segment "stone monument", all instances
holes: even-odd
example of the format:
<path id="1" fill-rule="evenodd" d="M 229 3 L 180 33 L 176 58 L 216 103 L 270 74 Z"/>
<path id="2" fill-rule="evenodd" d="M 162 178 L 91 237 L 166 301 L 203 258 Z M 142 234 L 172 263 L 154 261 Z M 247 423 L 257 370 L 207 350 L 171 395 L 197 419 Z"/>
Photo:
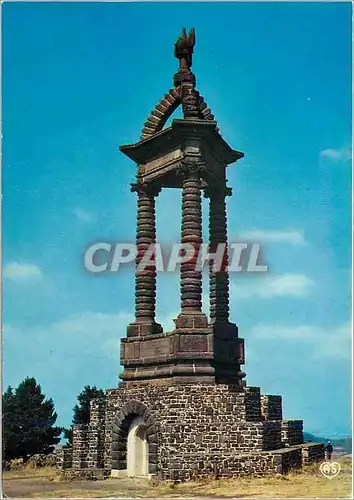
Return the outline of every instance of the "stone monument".
<path id="1" fill-rule="evenodd" d="M 209 269 L 210 291 L 210 319 L 202 312 L 202 274 L 192 262 L 181 263 L 181 310 L 175 321 L 175 330 L 165 333 L 155 317 L 156 281 L 156 264 L 152 261 L 143 272 L 136 268 L 135 281 L 135 321 L 127 326 L 127 336 L 121 342 L 121 363 L 124 368 L 118 388 L 106 391 L 106 398 L 91 402 L 90 423 L 74 426 L 73 446 L 63 450 L 59 466 L 65 477 L 154 476 L 167 480 L 185 480 L 211 474 L 219 476 L 283 473 L 309 462 L 323 458 L 323 444 L 303 443 L 302 420 L 283 420 L 281 396 L 261 395 L 259 388 L 247 386 L 241 366 L 245 363 L 244 342 L 238 335 L 238 327 L 229 318 L 229 280 L 226 251 L 222 271 L 214 272 L 211 261 Z M 232 149 L 221 136 L 213 114 L 196 88 L 196 79 L 191 69 L 195 37 L 194 29 L 187 34 L 185 28 L 175 44 L 175 55 L 181 65 L 174 76 L 174 86 L 157 104 L 144 124 L 139 142 L 119 147 L 121 151 L 137 164 L 136 182 L 131 189 L 137 196 L 137 266 L 145 251 L 156 242 L 155 200 L 162 188 L 182 189 L 181 242 L 191 244 L 197 251 L 202 243 L 202 191 L 209 200 L 209 244 L 211 253 L 219 243 L 227 244 L 226 198 L 231 195 L 231 188 L 227 186 L 227 168 L 245 155 Z M 178 106 L 182 107 L 183 119 L 174 119 L 170 127 L 164 129 L 164 125 Z"/>

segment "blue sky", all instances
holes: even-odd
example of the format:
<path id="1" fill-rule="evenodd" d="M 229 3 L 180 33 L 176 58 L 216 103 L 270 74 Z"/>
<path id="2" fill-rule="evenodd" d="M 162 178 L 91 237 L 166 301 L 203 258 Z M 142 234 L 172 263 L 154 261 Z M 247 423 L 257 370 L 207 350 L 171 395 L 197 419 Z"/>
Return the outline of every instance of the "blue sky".
<path id="1" fill-rule="evenodd" d="M 83 252 L 94 241 L 132 242 L 135 236 L 136 195 L 131 193 L 128 184 L 134 180 L 135 164 L 118 152 L 118 145 L 136 142 L 149 112 L 170 87 L 179 62 L 173 57 L 173 44 L 183 26 L 196 28 L 197 41 L 193 65 L 198 87 L 216 116 L 222 134 L 232 147 L 245 152 L 245 158 L 229 169 L 228 178 L 234 194 L 228 201 L 229 233 L 231 241 L 248 239 L 263 244 L 263 257 L 271 269 L 267 276 L 233 275 L 231 281 L 232 317 L 246 341 L 246 370 L 248 385 L 260 386 L 264 394 L 283 394 L 285 418 L 303 418 L 306 431 L 330 436 L 350 433 L 350 304 L 351 80 L 351 3 L 130 4 L 11 3 L 3 3 L 3 290 L 4 386 L 17 384 L 26 376 L 36 376 L 46 394 L 54 399 L 61 425 L 69 425 L 76 397 L 86 383 L 109 389 L 118 384 L 120 340 L 133 313 L 133 267 L 106 275 L 87 274 L 83 265 Z M 179 241 L 179 192 L 166 191 L 158 198 L 158 232 L 160 242 Z M 159 275 L 158 318 L 167 332 L 179 310 L 178 274 Z"/>

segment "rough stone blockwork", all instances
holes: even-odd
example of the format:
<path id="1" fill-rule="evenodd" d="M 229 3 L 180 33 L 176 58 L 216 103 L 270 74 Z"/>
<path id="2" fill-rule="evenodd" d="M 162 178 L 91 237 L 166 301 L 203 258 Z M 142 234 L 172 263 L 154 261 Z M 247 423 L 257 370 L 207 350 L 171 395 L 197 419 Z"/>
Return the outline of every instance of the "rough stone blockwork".
<path id="1" fill-rule="evenodd" d="M 290 446 L 304 443 L 303 442 L 303 422 L 300 420 L 286 420 L 281 423 L 282 427 L 281 428 L 282 439 L 284 446 Z"/>
<path id="2" fill-rule="evenodd" d="M 324 445 L 321 443 L 316 443 L 318 444 L 312 443 L 314 444 L 308 445 L 309 444 L 303 445 L 302 458 L 303 456 L 303 465 L 306 465 L 312 462 L 324 460 Z"/>
<path id="3" fill-rule="evenodd" d="M 281 453 L 275 455 L 277 463 L 277 473 L 286 474 L 291 470 L 300 468 L 302 465 L 302 449 L 298 447 L 294 447 L 282 451 Z"/>
<path id="4" fill-rule="evenodd" d="M 60 471 L 59 476 L 62 479 L 66 481 L 83 480 L 104 480 L 110 476 L 110 470 L 104 469 L 64 469 Z"/>
<path id="5" fill-rule="evenodd" d="M 60 449 L 56 452 L 57 462 L 57 468 L 60 469 L 68 469 L 72 468 L 72 459 L 73 451 L 71 445 L 70 447 L 68 446 L 69 447 L 64 447 Z"/>
<path id="6" fill-rule="evenodd" d="M 265 399 L 257 388 L 250 387 L 240 391 L 238 386 L 215 384 L 164 385 L 144 384 L 121 384 L 120 388 L 108 391 L 106 399 L 92 401 L 90 425 L 74 426 L 74 451 L 72 457 L 72 469 L 70 469 L 70 447 L 65 451 L 66 455 L 58 466 L 62 469 L 65 479 L 107 477 L 112 469 L 123 471 L 127 469 L 127 437 L 130 424 L 136 416 L 142 417 L 147 429 L 149 473 L 165 480 L 186 480 L 211 474 L 224 477 L 235 475 L 263 475 L 287 472 L 291 469 L 323 458 L 323 445 L 302 444 L 302 421 L 267 420 L 271 414 L 279 416 L 279 407 L 276 411 L 261 414 Z"/>
<path id="7" fill-rule="evenodd" d="M 173 455 L 176 459 L 184 453 L 215 453 L 221 450 L 228 452 L 248 449 L 261 450 L 263 441 L 263 423 L 247 422 L 247 418 L 255 419 L 255 411 L 250 410 L 260 405 L 251 390 L 252 398 L 246 390 L 241 392 L 235 387 L 223 385 L 191 385 L 159 386 L 149 385 L 123 388 L 109 391 L 107 405 L 105 466 L 109 468 L 126 468 L 125 450 L 111 452 L 111 440 L 117 444 L 125 442 L 125 424 L 129 414 L 142 416 L 150 426 L 148 430 L 149 439 L 150 469 L 150 473 L 155 473 L 157 469 L 161 470 L 163 458 Z M 154 450 L 158 448 L 159 452 L 154 462 Z"/>
<path id="8" fill-rule="evenodd" d="M 171 481 L 182 481 L 211 476 L 218 477 L 246 476 L 249 475 L 262 476 L 277 473 L 277 457 L 270 453 L 264 453 L 252 454 L 248 453 L 236 455 L 225 453 L 223 454 L 202 454 L 198 455 L 194 454 L 182 454 L 179 460 L 172 456 L 165 458 L 162 462 L 162 470 L 166 471 L 158 473 L 162 479 Z"/>
<path id="9" fill-rule="evenodd" d="M 282 420 L 282 397 L 277 395 L 261 395 L 261 412 L 265 419 L 266 420 Z"/>
<path id="10" fill-rule="evenodd" d="M 149 456 L 149 472 L 165 479 L 186 479 L 215 470 L 221 475 L 236 474 L 271 473 L 280 469 L 282 473 L 291 467 L 300 466 L 302 461 L 301 448 L 291 454 L 289 450 L 283 451 L 282 458 L 275 458 L 274 452 L 284 447 L 283 436 L 286 436 L 289 446 L 302 443 L 302 422 L 291 421 L 283 423 L 278 420 L 265 420 L 260 411 L 261 405 L 261 396 L 258 388 L 247 388 L 241 392 L 238 387 L 224 385 L 196 385 L 156 386 L 152 385 L 128 386 L 109 391 L 107 402 L 105 467 L 124 470 L 126 466 L 126 430 L 130 415 L 139 415 L 146 421 L 148 428 Z M 267 455 L 266 451 L 272 451 L 271 455 Z"/>
<path id="11" fill-rule="evenodd" d="M 106 403 L 106 399 L 96 399 L 91 402 L 90 413 L 90 423 L 88 431 L 88 459 L 87 464 L 89 468 L 102 468 L 104 465 L 104 452 L 105 430 L 105 423 Z"/>
<path id="12" fill-rule="evenodd" d="M 88 424 L 78 424 L 73 426 L 73 448 L 72 463 L 72 467 L 76 469 L 85 468 L 87 467 L 88 451 Z"/>

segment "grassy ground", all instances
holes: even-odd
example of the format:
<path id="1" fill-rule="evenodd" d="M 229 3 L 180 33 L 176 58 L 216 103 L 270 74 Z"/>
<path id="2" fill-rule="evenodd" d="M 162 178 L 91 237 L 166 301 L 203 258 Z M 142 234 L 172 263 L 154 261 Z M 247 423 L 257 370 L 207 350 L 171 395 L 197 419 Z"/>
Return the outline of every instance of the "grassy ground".
<path id="1" fill-rule="evenodd" d="M 3 477 L 3 488 L 4 496 L 11 497 L 82 498 L 113 497 L 158 498 L 207 497 L 242 498 L 351 498 L 351 458 L 344 458 L 336 460 L 341 463 L 341 472 L 336 478 L 328 479 L 320 473 L 316 464 L 301 472 L 294 472 L 284 476 L 279 475 L 266 478 L 260 478 L 208 479 L 175 485 L 163 483 L 155 485 L 144 479 L 117 479 L 111 478 L 104 481 L 79 481 L 67 482 L 59 481 L 55 469 L 26 469 L 16 472 L 4 472 Z"/>

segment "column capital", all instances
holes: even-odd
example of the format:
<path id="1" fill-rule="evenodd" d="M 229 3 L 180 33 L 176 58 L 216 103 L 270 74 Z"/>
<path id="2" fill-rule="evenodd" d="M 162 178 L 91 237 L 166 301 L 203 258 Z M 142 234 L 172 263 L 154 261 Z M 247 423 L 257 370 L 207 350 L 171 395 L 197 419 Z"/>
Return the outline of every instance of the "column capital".
<path id="1" fill-rule="evenodd" d="M 147 183 L 131 183 L 131 192 L 136 192 L 140 194 L 145 194 L 146 196 L 153 197 L 157 197 L 161 191 L 162 188 L 158 186 L 149 184 Z"/>
<path id="2" fill-rule="evenodd" d="M 202 160 L 200 156 L 185 156 L 179 165 L 176 171 L 177 176 L 185 178 L 189 177 L 191 175 L 199 175 L 206 170 L 206 164 Z"/>
<path id="3" fill-rule="evenodd" d="M 207 198 L 213 199 L 214 198 L 224 198 L 228 196 L 232 196 L 232 188 L 226 186 L 226 185 L 223 185 L 219 186 L 209 186 L 205 188 L 204 189 L 204 197 Z"/>

